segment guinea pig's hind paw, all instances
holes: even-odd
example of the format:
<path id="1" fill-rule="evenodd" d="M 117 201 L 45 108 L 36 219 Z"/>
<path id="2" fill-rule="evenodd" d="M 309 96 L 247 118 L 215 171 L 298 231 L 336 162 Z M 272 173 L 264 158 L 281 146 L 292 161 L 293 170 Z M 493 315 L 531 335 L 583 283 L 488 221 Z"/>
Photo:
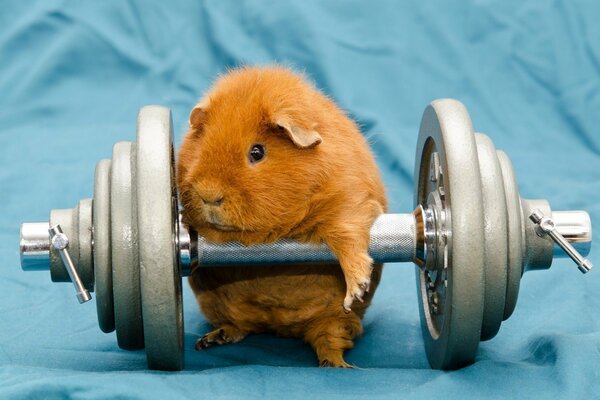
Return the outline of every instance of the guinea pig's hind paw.
<path id="1" fill-rule="evenodd" d="M 195 350 L 198 351 L 205 349 L 213 345 L 213 343 L 210 338 L 208 334 L 207 334 L 196 340 L 195 346 Z"/>
<path id="2" fill-rule="evenodd" d="M 236 343 L 244 339 L 246 335 L 246 333 L 233 326 L 228 325 L 221 328 L 215 330 L 204 335 L 196 341 L 195 345 L 195 349 L 199 351 L 215 345 L 220 345 L 232 343 Z"/>

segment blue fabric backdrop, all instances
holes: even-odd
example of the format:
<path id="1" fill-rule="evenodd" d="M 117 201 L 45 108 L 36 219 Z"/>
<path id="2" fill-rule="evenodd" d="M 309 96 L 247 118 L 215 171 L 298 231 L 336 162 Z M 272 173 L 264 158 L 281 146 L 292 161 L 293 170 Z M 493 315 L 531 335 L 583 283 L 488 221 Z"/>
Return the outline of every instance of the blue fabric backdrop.
<path id="1" fill-rule="evenodd" d="M 346 359 L 362 368 L 351 370 L 318 369 L 312 350 L 300 341 L 263 335 L 250 337 L 241 343 L 199 353 L 192 350 L 196 337 L 210 328 L 198 311 L 188 288 L 184 290 L 186 369 L 180 373 L 146 371 L 144 353 L 119 350 L 114 334 L 103 334 L 97 326 L 94 302 L 77 306 L 70 285 L 50 283 L 48 273 L 24 273 L 19 269 L 18 238 L 20 222 L 46 219 L 49 209 L 72 207 L 80 198 L 91 197 L 95 162 L 110 156 L 113 142 L 134 139 L 136 112 L 141 105 L 161 104 L 172 108 L 178 145 L 191 108 L 216 75 L 235 65 L 280 62 L 304 71 L 356 119 L 370 138 L 385 177 L 393 212 L 409 212 L 412 207 L 413 163 L 418 126 L 424 106 L 437 97 L 453 97 L 465 102 L 477 130 L 490 134 L 497 147 L 511 155 L 523 197 L 547 198 L 555 209 L 586 209 L 600 225 L 600 3 L 593 1 L 375 1 L 371 2 L 271 1 L 38 1 L 2 0 L 0 12 L 0 398 L 206 398 L 223 397 L 432 398 L 600 398 L 600 276 L 596 270 L 583 277 L 568 260 L 557 260 L 549 271 L 525 274 L 516 311 L 493 340 L 481 344 L 475 365 L 451 373 L 429 370 L 420 331 L 413 267 L 406 265 L 388 265 L 375 300 L 365 319 L 365 333 Z M 591 260 L 600 266 L 599 250 L 592 250 Z"/>

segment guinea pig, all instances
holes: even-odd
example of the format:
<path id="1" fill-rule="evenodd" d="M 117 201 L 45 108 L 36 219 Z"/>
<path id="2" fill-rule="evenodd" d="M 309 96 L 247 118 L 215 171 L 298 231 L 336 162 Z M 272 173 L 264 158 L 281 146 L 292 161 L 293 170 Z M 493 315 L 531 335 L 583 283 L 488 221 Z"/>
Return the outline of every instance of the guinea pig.
<path id="1" fill-rule="evenodd" d="M 196 350 L 214 345 L 239 342 L 249 334 L 267 332 L 286 337 L 301 338 L 314 348 L 320 366 L 349 367 L 343 357 L 344 351 L 353 347 L 354 339 L 362 333 L 362 318 L 380 280 L 382 265 L 373 263 L 368 251 L 370 229 L 377 216 L 386 211 L 387 206 L 384 187 L 368 143 L 352 120 L 330 99 L 320 92 L 302 76 L 282 67 L 241 67 L 221 76 L 191 112 L 187 131 L 178 156 L 177 179 L 185 221 L 207 240 L 218 243 L 236 241 L 248 245 L 271 242 L 284 238 L 313 243 L 325 243 L 337 257 L 339 264 L 288 265 L 253 267 L 193 267 L 189 281 L 205 317 L 217 329 L 197 339 Z"/>

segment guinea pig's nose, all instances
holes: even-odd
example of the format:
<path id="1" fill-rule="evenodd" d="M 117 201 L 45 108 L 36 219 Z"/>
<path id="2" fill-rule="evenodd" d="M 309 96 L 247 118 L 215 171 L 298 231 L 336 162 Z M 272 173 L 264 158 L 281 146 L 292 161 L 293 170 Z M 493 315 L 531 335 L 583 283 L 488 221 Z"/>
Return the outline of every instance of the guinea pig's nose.
<path id="1" fill-rule="evenodd" d="M 195 186 L 195 190 L 198 196 L 204 205 L 211 206 L 219 206 L 223 203 L 224 199 L 223 191 L 214 183 L 210 181 L 203 180 L 203 182 Z"/>
<path id="2" fill-rule="evenodd" d="M 205 196 L 201 195 L 201 198 L 204 204 L 207 205 L 216 206 L 220 206 L 223 202 L 224 198 L 223 196 L 213 197 Z"/>

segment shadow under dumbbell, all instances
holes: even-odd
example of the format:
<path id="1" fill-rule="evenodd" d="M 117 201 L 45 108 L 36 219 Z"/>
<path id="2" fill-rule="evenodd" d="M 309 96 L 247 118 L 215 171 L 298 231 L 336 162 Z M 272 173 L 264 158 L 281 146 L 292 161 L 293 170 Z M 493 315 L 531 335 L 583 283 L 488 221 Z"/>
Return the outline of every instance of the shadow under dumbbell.
<path id="1" fill-rule="evenodd" d="M 360 368 L 430 369 L 423 346 L 414 279 L 414 271 L 390 264 L 384 268 L 384 276 L 371 305 L 366 314 L 363 322 L 364 334 L 355 341 L 355 347 L 346 352 L 345 358 L 347 362 Z M 245 365 L 259 365 L 285 367 L 317 367 L 318 363 L 314 352 L 310 346 L 298 339 L 283 338 L 268 334 L 250 335 L 239 343 L 213 347 L 200 351 L 194 351 L 195 341 L 204 334 L 214 329 L 199 313 L 192 294 L 188 287 L 184 286 L 185 324 L 185 342 L 184 346 L 185 370 L 200 370 Z"/>
<path id="2" fill-rule="evenodd" d="M 194 350 L 195 341 L 200 336 L 190 333 L 185 333 L 185 370 L 201 370 L 246 365 L 259 365 L 285 367 L 305 367 L 316 366 L 317 362 L 313 351 L 308 345 L 297 339 L 282 338 L 267 334 L 251 335 L 239 343 L 213 347 L 200 351 Z M 207 324 L 202 325 L 207 329 L 202 332 L 211 330 L 211 326 Z"/>
<path id="3" fill-rule="evenodd" d="M 314 352 L 310 346 L 298 339 L 283 338 L 267 334 L 251 335 L 239 343 L 213 347 L 200 351 L 194 351 L 195 341 L 201 336 L 187 331 L 185 337 L 185 370 L 200 370 L 245 365 L 259 365 L 285 367 L 316 367 L 318 363 Z M 391 368 L 414 369 L 430 369 L 423 348 L 420 328 L 418 322 L 401 321 L 389 319 L 376 320 L 377 316 L 366 320 L 364 335 L 356 341 L 355 347 L 347 352 L 345 358 L 351 364 L 359 368 Z M 200 332 L 208 332 L 213 328 L 207 323 L 193 324 L 199 326 Z M 397 335 L 389 335 L 393 331 Z"/>

